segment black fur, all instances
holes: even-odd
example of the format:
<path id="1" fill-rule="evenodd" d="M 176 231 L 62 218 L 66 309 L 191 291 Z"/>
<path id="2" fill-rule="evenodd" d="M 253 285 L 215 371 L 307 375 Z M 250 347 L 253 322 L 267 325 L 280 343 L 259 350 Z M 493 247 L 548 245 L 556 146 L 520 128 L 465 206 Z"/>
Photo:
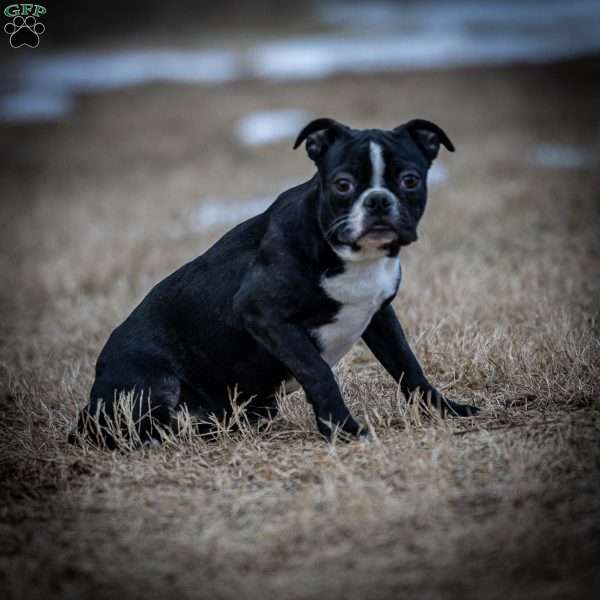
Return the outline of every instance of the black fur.
<path id="1" fill-rule="evenodd" d="M 324 361 L 313 331 L 334 320 L 341 306 L 323 291 L 320 280 L 344 272 L 345 263 L 336 250 L 344 247 L 359 251 L 363 238 L 349 239 L 344 227 L 331 229 L 334 223 L 350 211 L 357 197 L 368 187 L 372 169 L 367 157 L 370 140 L 376 140 L 384 150 L 386 164 L 385 185 L 397 196 L 398 210 L 384 222 L 393 232 L 393 239 L 384 244 L 387 255 L 396 256 L 402 246 L 416 239 L 416 227 L 426 205 L 426 172 L 433 158 L 432 143 L 440 141 L 452 150 L 452 144 L 440 128 L 426 121 L 413 121 L 392 131 L 372 130 L 357 131 L 326 118 L 309 124 L 299 135 L 296 146 L 306 139 L 309 153 L 319 170 L 311 180 L 282 193 L 266 211 L 233 228 L 205 253 L 158 283 L 126 320 L 112 332 L 98 359 L 89 403 L 80 416 L 79 429 L 111 447 L 116 443 L 104 428 L 113 415 L 117 392 L 136 390 L 136 409 L 141 416 L 148 406 L 158 422 L 169 425 L 183 405 L 194 415 L 225 417 L 230 413 L 230 396 L 235 387 L 239 393 L 238 402 L 250 402 L 247 409 L 250 419 L 276 414 L 275 394 L 283 381 L 294 378 L 301 384 L 316 414 L 318 430 L 328 438 L 335 426 L 354 436 L 365 432 L 347 410 L 329 365 Z M 476 408 L 457 404 L 442 397 L 426 379 L 409 346 L 388 298 L 363 333 L 364 341 L 406 394 L 419 390 L 429 394 L 440 410 L 462 415 L 475 414 Z M 330 182 L 341 173 L 348 173 L 357 183 L 352 197 L 338 197 Z M 407 170 L 423 177 L 418 189 L 402 190 L 398 177 Z M 141 418 L 137 426 L 142 439 L 160 438 L 149 419 Z M 101 430 L 91 427 L 89 418 L 102 406 L 106 415 L 100 419 Z M 366 229 L 384 218 L 376 215 L 366 219 Z"/>

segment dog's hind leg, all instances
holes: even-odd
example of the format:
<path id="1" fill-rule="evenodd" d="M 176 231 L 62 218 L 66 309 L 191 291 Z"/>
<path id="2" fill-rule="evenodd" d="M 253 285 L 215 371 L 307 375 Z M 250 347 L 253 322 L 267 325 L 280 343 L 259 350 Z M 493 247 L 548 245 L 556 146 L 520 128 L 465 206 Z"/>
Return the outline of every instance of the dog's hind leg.
<path id="1" fill-rule="evenodd" d="M 136 431 L 142 443 L 160 443 L 165 435 L 170 432 L 177 433 L 177 411 L 181 398 L 181 383 L 177 377 L 170 375 L 165 375 L 154 378 L 140 395 L 135 397 L 133 407 L 133 415 Z"/>
<path id="2" fill-rule="evenodd" d="M 80 412 L 76 432 L 69 434 L 70 443 L 76 443 L 80 434 L 96 445 L 114 449 L 121 445 L 133 445 L 160 442 L 167 431 L 176 430 L 177 419 L 176 411 L 180 402 L 181 384 L 174 375 L 154 375 L 152 378 L 125 385 L 97 378 L 92 388 L 89 404 Z"/>
<path id="3" fill-rule="evenodd" d="M 185 411 L 191 417 L 193 425 L 193 430 L 196 434 L 209 437 L 213 435 L 218 429 L 218 422 L 226 421 L 231 412 L 231 408 L 224 397 L 216 397 L 201 387 L 196 383 L 193 387 L 183 382 L 180 388 L 180 399 L 177 408 L 178 413 Z"/>

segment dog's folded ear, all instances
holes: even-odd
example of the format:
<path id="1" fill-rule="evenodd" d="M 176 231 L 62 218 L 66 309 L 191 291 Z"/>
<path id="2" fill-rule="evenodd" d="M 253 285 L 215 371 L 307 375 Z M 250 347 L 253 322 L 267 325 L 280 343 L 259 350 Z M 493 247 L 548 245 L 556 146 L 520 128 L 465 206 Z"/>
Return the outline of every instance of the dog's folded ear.
<path id="1" fill-rule="evenodd" d="M 436 158 L 439 152 L 440 145 L 444 146 L 452 153 L 455 149 L 453 144 L 450 140 L 445 132 L 437 125 L 429 121 L 422 119 L 414 119 L 401 126 L 394 129 L 394 131 L 408 131 L 415 142 L 421 149 L 430 162 Z"/>
<path id="2" fill-rule="evenodd" d="M 324 155 L 326 151 L 340 135 L 350 131 L 349 127 L 332 119 L 326 118 L 319 118 L 308 123 L 300 132 L 292 148 L 296 149 L 306 139 L 306 150 L 308 155 L 314 162 Z"/>

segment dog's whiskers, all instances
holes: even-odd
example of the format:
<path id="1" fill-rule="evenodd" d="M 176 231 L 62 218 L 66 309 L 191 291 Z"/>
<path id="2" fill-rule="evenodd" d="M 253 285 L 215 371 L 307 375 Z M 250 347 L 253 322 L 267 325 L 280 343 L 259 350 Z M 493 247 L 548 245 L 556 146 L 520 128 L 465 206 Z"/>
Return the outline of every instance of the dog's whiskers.
<path id="1" fill-rule="evenodd" d="M 354 220 L 348 215 L 343 215 L 335 219 L 325 232 L 325 236 L 328 240 L 340 227 L 348 225 Z"/>

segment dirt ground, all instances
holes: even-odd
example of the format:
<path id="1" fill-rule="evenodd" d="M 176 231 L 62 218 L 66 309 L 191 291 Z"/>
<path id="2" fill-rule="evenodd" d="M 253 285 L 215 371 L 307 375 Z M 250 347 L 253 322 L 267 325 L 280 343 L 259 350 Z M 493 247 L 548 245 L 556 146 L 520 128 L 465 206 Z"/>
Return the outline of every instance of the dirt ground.
<path id="1" fill-rule="evenodd" d="M 155 85 L 81 97 L 71 118 L 55 124 L 1 127 L 0 344 L 0 592 L 3 598 L 214 598 L 362 599 L 405 598 L 593 598 L 600 586 L 600 239 L 599 166 L 542 168 L 530 162 L 538 143 L 600 148 L 600 58 L 548 66 L 472 69 L 381 76 L 337 77 L 322 81 L 280 85 L 247 81 L 209 88 L 179 85 Z M 288 143 L 250 149 L 238 145 L 232 125 L 248 111 L 292 106 L 361 126 L 391 127 L 416 116 L 431 119 L 446 128 L 458 151 L 442 157 L 449 181 L 432 189 L 419 242 L 402 252 L 404 280 L 394 305 L 431 380 L 452 397 L 482 407 L 481 417 L 459 421 L 426 418 L 407 408 L 392 382 L 363 345 L 355 349 L 337 371 L 352 411 L 373 428 L 374 442 L 326 445 L 320 438 L 301 392 L 283 398 L 281 415 L 264 428 L 224 434 L 215 443 L 187 437 L 157 449 L 113 453 L 67 446 L 66 435 L 91 385 L 94 361 L 108 335 L 155 282 L 208 247 L 224 228 L 198 234 L 190 225 L 191 215 L 203 202 L 270 195 L 311 175 L 311 163 Z"/>

